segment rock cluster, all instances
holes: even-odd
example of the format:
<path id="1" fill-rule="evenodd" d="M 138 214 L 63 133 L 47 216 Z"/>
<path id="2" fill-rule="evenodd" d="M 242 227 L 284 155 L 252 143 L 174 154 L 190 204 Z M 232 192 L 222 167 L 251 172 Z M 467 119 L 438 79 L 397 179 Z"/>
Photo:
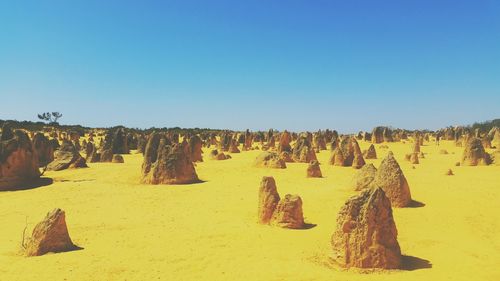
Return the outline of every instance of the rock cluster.
<path id="1" fill-rule="evenodd" d="M 275 226 L 286 228 L 299 229 L 305 227 L 302 209 L 302 201 L 300 197 L 296 195 L 287 194 L 284 198 L 281 199 L 277 191 L 276 184 L 273 177 L 263 177 L 259 191 L 258 222 L 262 224 L 269 224 Z"/>
<path id="2" fill-rule="evenodd" d="M 342 137 L 336 148 L 333 151 L 329 163 L 336 166 L 351 166 L 354 168 L 358 169 L 365 165 L 365 162 L 357 140 L 353 137 Z"/>
<path id="3" fill-rule="evenodd" d="M 271 168 L 282 169 L 286 168 L 286 164 L 284 160 L 278 154 L 274 152 L 265 151 L 261 153 L 260 153 L 255 160 L 254 165 L 254 166 L 259 167 L 264 167 Z"/>
<path id="4" fill-rule="evenodd" d="M 485 150 L 480 139 L 476 138 L 471 138 L 466 144 L 461 161 L 462 165 L 470 166 L 485 165 L 489 165 L 491 162 L 491 158 L 489 154 Z"/>
<path id="5" fill-rule="evenodd" d="M 195 170 L 195 168 L 189 156 L 187 144 L 186 142 L 179 144 L 170 144 L 167 139 L 161 136 L 157 133 L 153 133 L 149 140 L 145 150 L 144 159 L 142 166 L 142 175 L 141 182 L 147 184 L 186 184 L 199 182 L 199 179 Z"/>
<path id="6" fill-rule="evenodd" d="M 292 159 L 296 162 L 308 163 L 314 160 L 317 160 L 315 152 L 312 144 L 307 134 L 301 134 L 295 143 L 295 144 L 292 151 Z"/>
<path id="7" fill-rule="evenodd" d="M 85 168 L 87 167 L 85 158 L 82 157 L 79 152 L 71 141 L 64 140 L 58 150 L 55 151 L 54 156 L 54 161 L 53 161 L 47 165 L 47 170 L 52 171 L 58 171 L 70 168 Z"/>

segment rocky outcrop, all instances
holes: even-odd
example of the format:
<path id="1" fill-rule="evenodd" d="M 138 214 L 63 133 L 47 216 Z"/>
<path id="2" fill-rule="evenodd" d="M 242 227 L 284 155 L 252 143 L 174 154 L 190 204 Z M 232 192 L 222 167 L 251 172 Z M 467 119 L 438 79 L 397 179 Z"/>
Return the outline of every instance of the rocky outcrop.
<path id="1" fill-rule="evenodd" d="M 51 252 L 57 253 L 58 252 L 64 252 L 78 249 L 77 245 L 74 245 L 69 235 L 65 219 L 65 212 L 60 209 L 55 209 L 46 215 L 45 219 L 36 225 L 32 233 L 32 237 L 28 239 L 26 246 L 26 256 L 39 256 Z"/>
<path id="2" fill-rule="evenodd" d="M 292 139 L 291 134 L 287 131 L 286 130 L 282 133 L 281 133 L 279 142 L 278 147 L 278 151 L 279 153 L 284 152 L 291 152 L 292 150 L 290 143 Z"/>
<path id="3" fill-rule="evenodd" d="M 322 173 L 320 167 L 320 163 L 316 160 L 314 160 L 310 162 L 307 169 L 307 177 L 315 177 L 320 178 L 322 177 Z"/>
<path id="4" fill-rule="evenodd" d="M 259 191 L 258 222 L 262 224 L 268 224 L 279 227 L 297 229 L 305 227 L 302 209 L 302 201 L 299 196 L 287 194 L 284 198 L 281 199 L 277 191 L 276 184 L 273 177 L 263 177 Z"/>
<path id="5" fill-rule="evenodd" d="M 396 269 L 401 267 L 401 252 L 399 244 L 397 240 L 397 231 L 392 212 L 391 203 L 381 188 L 366 189 L 360 194 L 349 199 L 341 209 L 337 217 L 337 226 L 332 236 L 331 241 L 333 252 L 333 257 L 336 262 L 344 267 Z"/>
<path id="6" fill-rule="evenodd" d="M 220 152 L 216 149 L 215 149 L 210 152 L 210 159 L 215 160 L 224 160 L 231 159 L 231 156 L 229 155 L 227 155 L 222 152 Z"/>
<path id="7" fill-rule="evenodd" d="M 372 184 L 375 178 L 377 170 L 373 164 L 368 164 L 364 166 L 354 175 L 352 182 L 352 185 L 354 190 L 359 191 L 365 189 L 372 188 L 373 186 Z"/>
<path id="8" fill-rule="evenodd" d="M 489 165 L 491 162 L 491 158 L 489 154 L 485 150 L 480 139 L 476 138 L 471 138 L 466 144 L 461 161 L 462 165 L 470 166 L 485 165 Z"/>
<path id="9" fill-rule="evenodd" d="M 365 159 L 377 159 L 377 156 L 375 147 L 372 143 L 366 151 L 364 151 L 363 155 Z"/>
<path id="10" fill-rule="evenodd" d="M 390 200 L 393 207 L 405 207 L 409 205 L 412 201 L 411 197 L 410 190 L 408 183 L 398 163 L 394 157 L 393 153 L 390 151 L 387 156 L 382 162 L 379 167 L 376 174 L 374 182 L 375 186 L 380 187 L 383 189 L 386 195 Z"/>
<path id="11" fill-rule="evenodd" d="M 259 167 L 282 169 L 286 168 L 286 164 L 285 161 L 277 154 L 278 153 L 265 151 L 260 154 L 259 154 L 255 160 L 254 165 L 254 166 Z"/>
<path id="12" fill-rule="evenodd" d="M 295 144 L 292 151 L 292 159 L 296 162 L 308 163 L 314 160 L 317 160 L 316 155 L 311 142 L 309 140 L 308 135 L 304 134 L 301 134 L 295 143 Z"/>
<path id="13" fill-rule="evenodd" d="M 175 144 L 169 145 L 166 139 L 155 133 L 149 140 L 146 149 L 142 166 L 142 175 L 141 182 L 147 184 L 184 184 L 195 183 L 200 181 L 197 175 L 193 164 L 188 154 L 187 143 Z"/>
<path id="14" fill-rule="evenodd" d="M 38 180 L 40 176 L 39 168 L 38 156 L 29 137 L 24 131 L 18 130 L 13 132 L 7 123 L 4 123 L 0 137 L 0 190 L 8 190 L 21 188 L 33 181 Z"/>
<path id="15" fill-rule="evenodd" d="M 190 138 L 188 143 L 189 145 L 189 152 L 191 160 L 191 161 L 196 162 L 203 162 L 202 153 L 202 147 L 203 143 L 200 137 L 196 135 L 195 135 Z"/>
<path id="16" fill-rule="evenodd" d="M 271 225 L 280 227 L 285 228 L 296 229 L 300 229 L 304 227 L 304 221 L 302 207 L 302 201 L 300 197 L 296 195 L 287 194 L 286 196 L 279 201 L 273 213 L 270 223 Z"/>
<path id="17" fill-rule="evenodd" d="M 36 152 L 38 156 L 38 162 L 40 167 L 44 167 L 45 166 L 54 160 L 54 150 L 48 138 L 42 133 L 38 132 L 39 133 L 36 133 L 33 139 L 33 145 Z"/>
<path id="18" fill-rule="evenodd" d="M 52 171 L 58 171 L 70 168 L 84 168 L 88 167 L 86 164 L 86 160 L 82 157 L 71 141 L 64 140 L 59 149 L 55 151 L 54 156 L 54 161 L 47 166 L 47 170 Z"/>
<path id="19" fill-rule="evenodd" d="M 346 137 L 342 137 L 337 147 L 333 151 L 329 163 L 336 166 L 351 166 L 358 169 L 365 165 L 365 162 L 358 143 L 354 137 L 344 136 Z"/>
<path id="20" fill-rule="evenodd" d="M 263 177 L 260 186 L 259 193 L 258 216 L 258 222 L 262 224 L 268 224 L 272 217 L 277 205 L 280 200 L 280 197 L 277 191 L 276 185 L 275 181 L 273 177 Z"/>

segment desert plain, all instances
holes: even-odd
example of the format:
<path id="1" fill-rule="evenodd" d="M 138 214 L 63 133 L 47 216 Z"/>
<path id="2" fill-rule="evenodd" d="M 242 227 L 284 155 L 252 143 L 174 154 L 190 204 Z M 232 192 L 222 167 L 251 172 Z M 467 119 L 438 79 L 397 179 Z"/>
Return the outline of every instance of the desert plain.
<path id="1" fill-rule="evenodd" d="M 500 214 L 497 200 L 500 196 L 500 169 L 499 165 L 456 166 L 461 160 L 465 149 L 451 140 L 441 140 L 438 145 L 432 138 L 421 145 L 420 150 L 425 156 L 416 165 L 407 161 L 404 156 L 413 149 L 413 140 L 374 143 L 378 159 L 364 159 L 378 167 L 391 150 L 398 162 L 411 190 L 412 205 L 402 208 L 392 208 L 401 254 L 401 266 L 397 269 L 346 268 L 337 264 L 332 258 L 331 237 L 337 226 L 337 215 L 347 200 L 359 193 L 351 185 L 357 169 L 328 164 L 332 153 L 329 149 L 316 152 L 322 174 L 320 178 L 305 177 L 308 163 L 286 163 L 286 169 L 257 168 L 253 162 L 262 152 L 258 142 L 253 149 L 229 154 L 232 158 L 220 162 L 209 158 L 210 148 L 203 147 L 203 162 L 193 163 L 199 180 L 195 183 L 169 185 L 165 184 L 154 185 L 141 183 L 141 166 L 144 160 L 143 154 L 134 150 L 122 155 L 125 163 L 86 162 L 87 168 L 46 171 L 41 178 L 43 183 L 27 188 L 0 192 L 0 280 L 261 280 L 500 280 Z M 263 176 L 273 176 L 279 194 L 296 194 L 301 197 L 305 225 L 300 229 L 287 229 L 258 223 L 259 186 Z M 77 250 L 29 257 L 23 254 L 23 241 L 48 212 L 56 207 L 65 211 L 68 231 L 74 244 L 78 246 Z M 360 149 L 366 150 L 373 142 L 358 139 Z M 495 149 L 486 147 L 486 152 L 493 153 Z M 454 175 L 446 175 L 450 168 Z"/>

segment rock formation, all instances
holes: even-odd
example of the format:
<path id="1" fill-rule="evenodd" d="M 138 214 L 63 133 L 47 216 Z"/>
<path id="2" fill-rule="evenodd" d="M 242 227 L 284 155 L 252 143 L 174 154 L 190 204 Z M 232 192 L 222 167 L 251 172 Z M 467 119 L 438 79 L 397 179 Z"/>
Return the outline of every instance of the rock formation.
<path id="1" fill-rule="evenodd" d="M 259 194 L 258 217 L 258 222 L 262 224 L 268 224 L 273 216 L 273 213 L 280 200 L 280 197 L 277 191 L 276 185 L 275 181 L 273 177 L 263 177 L 260 185 Z"/>
<path id="2" fill-rule="evenodd" d="M 384 131 L 384 127 L 375 127 L 372 132 L 371 136 L 371 140 L 373 144 L 378 144 L 383 142 L 384 140 L 383 133 Z"/>
<path id="3" fill-rule="evenodd" d="M 326 150 L 326 141 L 324 135 L 320 132 L 317 133 L 313 135 L 313 139 L 314 147 L 318 150 Z"/>
<path id="4" fill-rule="evenodd" d="M 32 235 L 27 242 L 26 249 L 26 256 L 39 256 L 51 252 L 57 253 L 58 252 L 64 252 L 78 249 L 78 247 L 74 245 L 69 235 L 65 219 L 65 212 L 60 209 L 55 209 L 46 215 L 45 219 L 36 225 L 32 233 Z"/>
<path id="5" fill-rule="evenodd" d="M 230 148 L 230 147 L 233 143 L 232 140 L 232 136 L 229 132 L 225 132 L 221 134 L 220 140 L 219 147 L 222 152 L 229 152 Z"/>
<path id="6" fill-rule="evenodd" d="M 129 154 L 130 152 L 128 145 L 127 135 L 124 128 L 120 127 L 108 131 L 105 137 L 104 142 L 101 153 L 101 162 L 112 162 L 112 154 Z"/>
<path id="7" fill-rule="evenodd" d="M 377 159 L 377 155 L 376 152 L 375 147 L 372 143 L 367 150 L 363 153 L 364 158 L 367 159 Z"/>
<path id="8" fill-rule="evenodd" d="M 490 156 L 485 150 L 480 139 L 476 138 L 471 138 L 466 144 L 461 161 L 461 165 L 471 166 L 484 165 L 488 165 L 492 162 Z"/>
<path id="9" fill-rule="evenodd" d="M 365 163 L 359 145 L 354 137 L 348 137 L 346 136 L 341 138 L 340 142 L 336 148 L 334 149 L 329 162 L 331 165 L 340 166 L 351 166 L 355 168 L 361 168 Z"/>
<path id="10" fill-rule="evenodd" d="M 203 145 L 202 141 L 200 137 L 196 135 L 195 135 L 190 138 L 189 139 L 189 151 L 190 157 L 192 162 L 203 162 L 202 153 L 202 145 Z"/>
<path id="11" fill-rule="evenodd" d="M 354 176 L 352 181 L 352 185 L 354 189 L 354 190 L 358 191 L 372 187 L 372 182 L 374 181 L 377 170 L 373 164 L 368 164 L 359 169 L 359 170 Z"/>
<path id="12" fill-rule="evenodd" d="M 111 149 L 105 149 L 107 150 L 102 150 L 100 153 L 100 162 L 112 162 L 113 155 L 114 155 Z"/>
<path id="13" fill-rule="evenodd" d="M 243 146 L 243 150 L 246 151 L 250 150 L 252 149 L 253 137 L 252 133 L 247 129 L 244 135 Z"/>
<path id="14" fill-rule="evenodd" d="M 159 136 L 159 135 L 155 133 L 150 138 L 146 147 L 144 157 L 144 161 L 142 165 L 142 177 L 141 182 L 147 184 L 186 184 L 199 182 L 194 166 L 188 154 L 187 143 L 169 145 L 166 139 Z"/>
<path id="15" fill-rule="evenodd" d="M 284 228 L 299 229 L 304 227 L 304 221 L 302 209 L 302 201 L 300 197 L 296 195 L 287 194 L 286 196 L 279 201 L 273 213 L 270 223 L 271 225 L 280 227 Z"/>
<path id="16" fill-rule="evenodd" d="M 286 164 L 284 160 L 280 158 L 281 157 L 277 154 L 278 153 L 265 151 L 258 155 L 254 163 L 254 166 L 258 167 L 262 167 L 273 168 L 282 169 L 286 168 Z"/>
<path id="17" fill-rule="evenodd" d="M 231 159 L 231 156 L 229 155 L 227 155 L 222 152 L 218 152 L 218 151 L 219 150 L 215 149 L 210 152 L 210 159 L 215 160 L 224 160 Z"/>
<path id="18" fill-rule="evenodd" d="M 2 129 L 2 133 L 0 137 L 0 190 L 7 190 L 21 188 L 28 183 L 33 181 L 39 179 L 40 175 L 39 168 L 38 157 L 31 141 L 25 132 L 20 130 L 12 131 L 8 123 L 4 123 Z"/>
<path id="19" fill-rule="evenodd" d="M 320 167 L 320 163 L 316 160 L 312 160 L 309 164 L 307 170 L 307 177 L 317 177 L 321 178 L 322 177 L 322 173 Z"/>
<path id="20" fill-rule="evenodd" d="M 47 166 L 47 170 L 52 171 L 58 171 L 70 168 L 87 168 L 86 161 L 80 154 L 71 141 L 65 140 L 59 149 L 55 151 L 54 156 L 54 161 Z"/>
<path id="21" fill-rule="evenodd" d="M 497 149 L 500 149 L 500 128 L 494 128 L 494 133 L 492 133 L 492 135 L 491 146 Z"/>
<path id="22" fill-rule="evenodd" d="M 304 227 L 304 221 L 302 209 L 302 201 L 299 196 L 287 194 L 284 198 L 281 199 L 277 191 L 275 181 L 273 177 L 263 177 L 259 191 L 258 222 L 262 224 L 268 224 L 279 227 L 296 229 Z"/>
<path id="23" fill-rule="evenodd" d="M 384 158 L 378 169 L 375 178 L 374 183 L 377 187 L 381 187 L 384 191 L 386 195 L 390 200 L 393 207 L 404 207 L 408 206 L 411 202 L 411 196 L 409 186 L 407 181 L 398 163 L 394 157 L 393 153 L 390 151 L 385 159 Z"/>
<path id="24" fill-rule="evenodd" d="M 353 147 L 353 151 L 354 157 L 352 161 L 352 165 L 351 166 L 356 169 L 359 169 L 363 167 L 366 163 L 364 159 L 361 151 L 359 146 L 357 142 L 353 137 L 351 140 L 351 144 Z"/>
<path id="25" fill-rule="evenodd" d="M 292 138 L 289 132 L 285 130 L 282 134 L 281 132 L 281 134 L 278 146 L 278 152 L 291 152 L 292 150 L 290 143 L 292 139 Z"/>
<path id="26" fill-rule="evenodd" d="M 307 135 L 305 134 L 301 134 L 303 135 L 300 135 L 295 144 L 292 151 L 292 159 L 296 162 L 309 163 L 310 161 L 317 160 L 316 155 L 311 142 L 309 140 Z"/>
<path id="27" fill-rule="evenodd" d="M 411 164 L 419 164 L 419 154 L 416 152 L 409 154 L 409 160 Z"/>
<path id="28" fill-rule="evenodd" d="M 235 139 L 231 139 L 230 144 L 228 151 L 228 152 L 233 153 L 240 153 L 240 150 L 239 150 L 237 141 Z"/>
<path id="29" fill-rule="evenodd" d="M 413 153 L 420 153 L 420 143 L 418 139 L 415 139 L 413 146 Z"/>
<path id="30" fill-rule="evenodd" d="M 337 227 L 331 238 L 331 243 L 333 250 L 333 256 L 334 260 L 344 267 L 396 269 L 401 266 L 401 252 L 399 244 L 397 240 L 397 231 L 392 212 L 391 203 L 381 188 L 363 190 L 362 193 L 349 199 L 341 209 L 337 217 Z"/>
<path id="31" fill-rule="evenodd" d="M 124 159 L 122 155 L 118 154 L 114 154 L 112 158 L 112 163 L 124 163 Z"/>
<path id="32" fill-rule="evenodd" d="M 86 162 L 89 163 L 93 163 L 100 162 L 101 160 L 101 154 L 97 152 L 97 150 L 92 142 L 88 142 L 87 144 L 86 153 Z"/>
<path id="33" fill-rule="evenodd" d="M 43 167 L 54 160 L 54 150 L 49 140 L 44 134 L 39 132 L 40 133 L 36 133 L 33 139 L 33 145 L 38 156 L 38 162 L 40 167 Z"/>

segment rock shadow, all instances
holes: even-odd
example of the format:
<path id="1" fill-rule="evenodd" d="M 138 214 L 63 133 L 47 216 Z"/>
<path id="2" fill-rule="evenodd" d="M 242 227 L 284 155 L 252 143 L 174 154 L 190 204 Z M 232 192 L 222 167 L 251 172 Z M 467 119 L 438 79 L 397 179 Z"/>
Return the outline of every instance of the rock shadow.
<path id="1" fill-rule="evenodd" d="M 50 185 L 54 182 L 52 178 L 42 177 L 40 178 L 34 179 L 26 181 L 22 183 L 17 184 L 12 187 L 6 188 L 0 188 L 0 192 L 7 191 L 15 191 L 28 190 L 37 188 Z"/>
<path id="2" fill-rule="evenodd" d="M 412 271 L 420 269 L 432 268 L 432 263 L 428 260 L 412 256 L 403 255 L 402 258 L 401 269 L 403 270 Z"/>
<path id="3" fill-rule="evenodd" d="M 407 207 L 410 208 L 420 208 L 425 206 L 426 204 L 422 202 L 414 200 L 412 200 Z"/>

